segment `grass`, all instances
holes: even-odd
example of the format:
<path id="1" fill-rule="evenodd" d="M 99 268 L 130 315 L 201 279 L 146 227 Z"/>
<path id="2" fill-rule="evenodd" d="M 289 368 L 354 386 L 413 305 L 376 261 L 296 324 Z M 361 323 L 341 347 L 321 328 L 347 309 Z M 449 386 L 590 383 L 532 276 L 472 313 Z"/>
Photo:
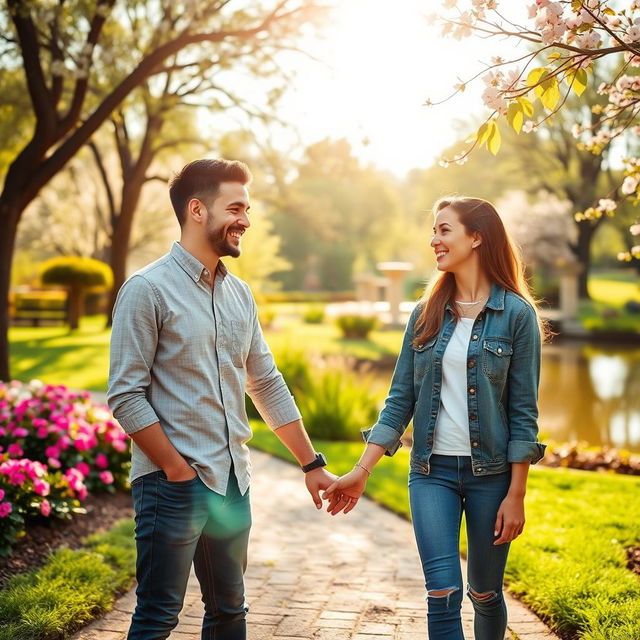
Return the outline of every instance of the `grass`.
<path id="1" fill-rule="evenodd" d="M 0 640 L 52 640 L 65 637 L 111 607 L 115 594 L 123 592 L 131 586 L 135 569 L 135 548 L 133 532 L 133 521 L 129 519 L 121 522 L 106 533 L 89 536 L 86 547 L 78 550 L 61 549 L 52 554 L 45 565 L 28 573 L 12 578 L 0 594 Z"/>
<path id="2" fill-rule="evenodd" d="M 579 638 L 583 640 L 640 640 L 640 579 L 625 567 L 625 547 L 640 545 L 640 478 L 564 469 L 532 467 L 527 497 L 527 524 L 524 534 L 512 546 L 505 578 L 510 589 L 566 638 Z M 405 517 L 410 518 L 407 491 L 408 451 L 400 450 L 393 458 L 383 458 L 367 484 L 367 495 L 380 504 Z M 338 475 L 350 470 L 362 451 L 362 443 L 328 442 L 316 440 L 314 445 L 328 457 L 330 470 Z M 292 461 L 292 457 L 264 423 L 251 422 L 255 434 L 251 446 Z"/>

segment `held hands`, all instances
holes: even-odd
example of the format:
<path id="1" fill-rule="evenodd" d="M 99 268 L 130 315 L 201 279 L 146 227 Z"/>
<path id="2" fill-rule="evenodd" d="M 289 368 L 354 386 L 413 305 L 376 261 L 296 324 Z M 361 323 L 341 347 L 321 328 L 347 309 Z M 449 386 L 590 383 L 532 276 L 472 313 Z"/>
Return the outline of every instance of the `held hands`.
<path id="1" fill-rule="evenodd" d="M 322 500 L 320 496 L 320 491 L 325 490 L 333 484 L 336 480 L 337 476 L 329 472 L 324 467 L 320 467 L 305 474 L 305 482 L 307 489 L 309 492 L 317 509 L 322 509 Z"/>
<path id="2" fill-rule="evenodd" d="M 337 479 L 326 489 L 322 496 L 323 500 L 328 500 L 327 512 L 335 515 L 342 511 L 346 514 L 354 508 L 365 489 L 368 477 L 367 471 L 363 467 L 356 466 L 352 471 Z"/>

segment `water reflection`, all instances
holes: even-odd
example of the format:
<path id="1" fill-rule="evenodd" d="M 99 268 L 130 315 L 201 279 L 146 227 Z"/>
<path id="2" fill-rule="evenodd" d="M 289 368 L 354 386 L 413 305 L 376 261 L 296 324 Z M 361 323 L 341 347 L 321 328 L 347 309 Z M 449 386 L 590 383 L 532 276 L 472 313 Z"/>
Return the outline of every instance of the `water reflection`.
<path id="1" fill-rule="evenodd" d="M 555 440 L 585 440 L 591 444 L 621 447 L 640 452 L 640 348 L 597 347 L 578 343 L 565 342 L 544 346 L 540 395 L 540 429 Z"/>

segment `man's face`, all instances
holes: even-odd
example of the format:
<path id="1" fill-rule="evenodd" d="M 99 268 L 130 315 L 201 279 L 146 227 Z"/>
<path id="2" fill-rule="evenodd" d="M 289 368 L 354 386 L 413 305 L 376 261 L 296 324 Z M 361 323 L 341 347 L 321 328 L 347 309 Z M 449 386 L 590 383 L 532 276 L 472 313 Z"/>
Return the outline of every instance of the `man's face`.
<path id="1" fill-rule="evenodd" d="M 227 256 L 237 257 L 241 254 L 240 239 L 250 224 L 247 213 L 250 207 L 248 191 L 245 185 L 237 182 L 222 182 L 215 200 L 206 204 L 207 213 L 208 215 L 205 230 L 207 240 L 213 251 L 220 257 Z"/>

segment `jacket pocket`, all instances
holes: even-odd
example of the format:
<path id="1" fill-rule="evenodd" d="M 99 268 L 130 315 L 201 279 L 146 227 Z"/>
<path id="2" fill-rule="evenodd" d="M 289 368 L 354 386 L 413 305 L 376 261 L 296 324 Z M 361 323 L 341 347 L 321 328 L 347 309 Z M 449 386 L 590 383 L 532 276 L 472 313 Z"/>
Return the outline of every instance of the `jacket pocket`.
<path id="1" fill-rule="evenodd" d="M 512 351 L 512 343 L 510 338 L 488 338 L 483 341 L 482 368 L 484 374 L 493 382 L 501 382 L 505 380 L 508 372 Z"/>
<path id="2" fill-rule="evenodd" d="M 437 341 L 437 335 L 423 344 L 416 345 L 412 345 L 412 349 L 414 353 L 414 376 L 416 379 L 420 379 L 431 370 L 433 361 L 433 354 L 435 345 Z"/>

